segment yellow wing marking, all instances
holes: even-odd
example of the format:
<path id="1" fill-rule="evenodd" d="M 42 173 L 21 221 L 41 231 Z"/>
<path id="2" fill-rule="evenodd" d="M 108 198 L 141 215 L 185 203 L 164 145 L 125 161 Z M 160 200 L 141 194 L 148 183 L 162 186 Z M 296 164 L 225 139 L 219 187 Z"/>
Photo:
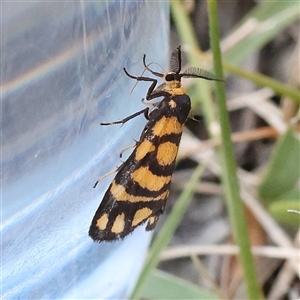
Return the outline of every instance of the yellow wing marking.
<path id="1" fill-rule="evenodd" d="M 140 160 L 144 158 L 148 153 L 154 151 L 155 149 L 155 145 L 151 142 L 149 140 L 145 139 L 144 141 L 140 143 L 136 149 L 135 158 L 135 159 L 139 161 Z"/>
<path id="2" fill-rule="evenodd" d="M 173 176 L 158 176 L 154 174 L 150 171 L 148 167 L 140 167 L 131 174 L 131 178 L 143 188 L 145 188 L 151 191 L 157 191 L 161 190 L 163 186 L 164 186 L 171 181 L 172 177 Z"/>
<path id="3" fill-rule="evenodd" d="M 155 123 L 152 130 L 153 134 L 159 137 L 161 137 L 165 135 L 174 134 L 181 134 L 182 132 L 182 124 L 179 123 L 177 117 L 175 116 L 167 117 L 163 116 L 162 118 Z"/>
<path id="4" fill-rule="evenodd" d="M 120 214 L 116 217 L 112 227 L 111 229 L 111 233 L 112 232 L 116 234 L 118 234 L 124 231 L 125 225 L 125 215 L 126 214 L 122 213 Z"/>
<path id="5" fill-rule="evenodd" d="M 109 220 L 108 216 L 106 213 L 102 215 L 97 221 L 96 226 L 97 226 L 99 230 L 105 230 L 107 226 L 107 224 Z"/>
<path id="6" fill-rule="evenodd" d="M 164 166 L 172 164 L 176 158 L 178 149 L 178 145 L 174 144 L 176 143 L 168 142 L 164 142 L 166 143 L 161 143 L 158 147 L 157 151 L 157 155 L 156 158 L 159 165 Z"/>
<path id="7" fill-rule="evenodd" d="M 148 218 L 153 212 L 150 208 L 144 207 L 144 208 L 137 210 L 133 218 L 132 222 L 132 226 L 136 226 Z"/>
<path id="8" fill-rule="evenodd" d="M 114 181 L 113 181 L 111 186 L 110 191 L 113 197 L 116 201 L 124 201 L 128 202 L 133 203 L 141 201 L 144 202 L 150 202 L 159 200 L 163 200 L 167 198 L 169 190 L 168 192 L 168 190 L 164 192 L 156 197 L 135 196 L 127 193 L 124 186 L 118 184 Z"/>
<path id="9" fill-rule="evenodd" d="M 174 100 L 170 100 L 168 104 L 170 108 L 175 109 L 177 105 L 175 101 Z"/>

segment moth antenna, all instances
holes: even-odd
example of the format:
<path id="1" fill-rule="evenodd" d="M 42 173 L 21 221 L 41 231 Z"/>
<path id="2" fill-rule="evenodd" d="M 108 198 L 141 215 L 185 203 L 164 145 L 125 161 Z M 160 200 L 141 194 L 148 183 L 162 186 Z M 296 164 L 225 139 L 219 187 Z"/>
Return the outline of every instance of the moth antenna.
<path id="1" fill-rule="evenodd" d="M 218 78 L 213 74 L 205 70 L 199 68 L 193 67 L 187 68 L 184 72 L 180 74 L 181 78 L 202 78 L 207 80 L 220 81 L 225 81 L 223 80 Z"/>
<path id="2" fill-rule="evenodd" d="M 175 73 L 178 74 L 180 73 L 181 69 L 181 47 L 180 45 L 172 51 L 170 58 L 170 70 Z"/>

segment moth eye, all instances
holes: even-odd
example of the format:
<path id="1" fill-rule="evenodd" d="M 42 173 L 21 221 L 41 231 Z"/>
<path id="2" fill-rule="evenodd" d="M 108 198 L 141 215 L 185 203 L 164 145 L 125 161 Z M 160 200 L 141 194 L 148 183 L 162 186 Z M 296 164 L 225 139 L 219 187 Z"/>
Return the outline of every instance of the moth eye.
<path id="1" fill-rule="evenodd" d="M 170 81 L 174 81 L 175 79 L 175 74 L 171 73 L 170 73 L 165 76 L 165 80 L 169 82 Z"/>

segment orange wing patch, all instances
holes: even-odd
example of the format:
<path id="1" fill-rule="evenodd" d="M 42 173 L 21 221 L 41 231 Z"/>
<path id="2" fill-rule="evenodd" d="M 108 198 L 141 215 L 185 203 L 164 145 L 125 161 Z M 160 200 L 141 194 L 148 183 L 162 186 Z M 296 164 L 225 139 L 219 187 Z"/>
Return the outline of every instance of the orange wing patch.
<path id="1" fill-rule="evenodd" d="M 166 142 L 159 145 L 157 151 L 157 156 L 156 156 L 158 164 L 162 166 L 170 165 L 170 164 L 174 163 L 175 160 L 177 155 L 178 149 L 178 145 L 177 145 L 174 143 L 170 142 Z"/>

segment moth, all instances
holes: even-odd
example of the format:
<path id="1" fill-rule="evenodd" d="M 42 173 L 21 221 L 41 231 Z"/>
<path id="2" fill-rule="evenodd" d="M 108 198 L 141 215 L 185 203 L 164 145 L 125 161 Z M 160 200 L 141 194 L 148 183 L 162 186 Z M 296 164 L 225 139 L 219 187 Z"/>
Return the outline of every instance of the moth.
<path id="1" fill-rule="evenodd" d="M 109 123 L 100 123 L 103 125 L 122 124 L 139 115 L 143 114 L 148 121 L 142 132 L 140 137 L 136 144 L 132 153 L 124 163 L 120 165 L 114 178 L 108 188 L 94 216 L 88 233 L 92 239 L 98 242 L 122 239 L 129 234 L 137 227 L 147 222 L 146 231 L 154 229 L 160 216 L 164 212 L 167 199 L 169 195 L 171 182 L 184 124 L 188 118 L 191 108 L 191 100 L 181 85 L 181 78 L 202 78 L 208 80 L 218 80 L 214 75 L 197 68 L 189 68 L 181 73 L 181 49 L 179 45 L 171 54 L 170 61 L 170 72 L 163 74 L 154 71 L 145 63 L 146 55 L 143 56 L 143 63 L 146 70 L 156 77 L 163 78 L 164 82 L 157 87 L 157 79 L 149 77 L 138 77 L 130 75 L 124 67 L 124 71 L 127 76 L 138 81 L 147 81 L 152 82 L 147 92 L 145 102 L 158 98 L 163 97 L 161 101 L 153 105 L 152 109 L 148 107 L 122 120 Z"/>

